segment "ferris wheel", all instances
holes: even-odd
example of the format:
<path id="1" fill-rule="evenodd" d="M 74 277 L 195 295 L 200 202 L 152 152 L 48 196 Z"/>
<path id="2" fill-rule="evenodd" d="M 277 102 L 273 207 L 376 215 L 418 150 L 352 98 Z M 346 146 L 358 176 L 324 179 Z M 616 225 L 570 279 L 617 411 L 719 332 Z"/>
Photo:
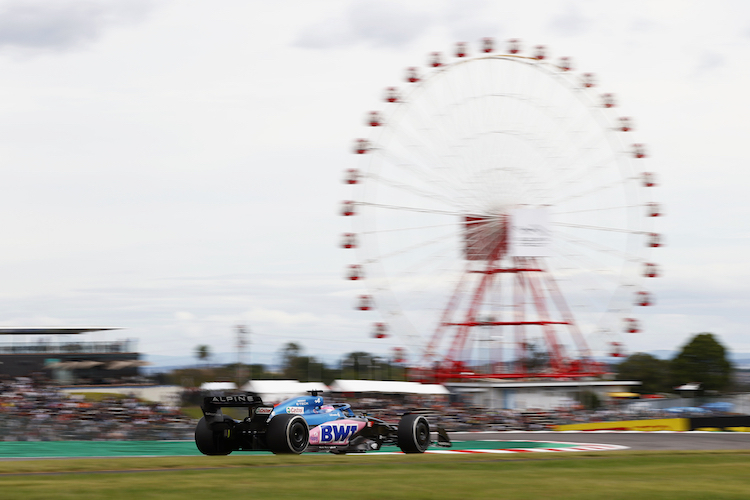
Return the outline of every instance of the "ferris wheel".
<path id="1" fill-rule="evenodd" d="M 525 56 L 517 40 L 511 40 L 505 53 L 498 52 L 492 39 L 484 39 L 476 53 L 470 55 L 468 45 L 460 42 L 451 56 L 431 53 L 425 69 L 408 68 L 403 88 L 387 87 L 382 110 L 366 113 L 366 133 L 353 144 L 359 163 L 346 171 L 344 182 L 353 190 L 340 211 L 352 221 L 352 229 L 344 234 L 341 247 L 352 249 L 356 255 L 345 276 L 360 285 L 354 307 L 380 313 L 373 327 L 373 337 L 395 339 L 409 351 L 410 360 L 425 366 L 441 366 L 453 376 L 462 373 L 509 377 L 525 375 L 539 358 L 550 375 L 598 374 L 595 357 L 624 355 L 623 334 L 641 330 L 633 310 L 654 303 L 647 282 L 660 274 L 648 253 L 664 243 L 653 222 L 663 213 L 653 196 L 656 179 L 646 166 L 646 148 L 633 137 L 633 119 L 619 115 L 614 95 L 599 92 L 594 74 L 576 73 L 567 57 L 552 64 L 541 45 Z"/>

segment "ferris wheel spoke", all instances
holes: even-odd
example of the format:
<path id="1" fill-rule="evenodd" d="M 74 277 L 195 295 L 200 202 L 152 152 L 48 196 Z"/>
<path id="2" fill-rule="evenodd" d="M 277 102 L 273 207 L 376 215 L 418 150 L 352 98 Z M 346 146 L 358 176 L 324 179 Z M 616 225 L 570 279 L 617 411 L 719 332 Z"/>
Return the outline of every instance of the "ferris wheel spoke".
<path id="1" fill-rule="evenodd" d="M 394 228 L 371 230 L 366 230 L 360 231 L 360 234 L 367 235 L 381 235 L 396 232 L 400 232 L 404 231 L 409 232 L 413 231 L 417 232 L 421 230 L 426 230 L 438 228 L 453 227 L 457 226 L 457 222 L 452 222 L 448 223 L 413 226 L 406 226 Z"/>
<path id="2" fill-rule="evenodd" d="M 364 261 L 364 264 L 370 264 L 379 261 L 381 261 L 409 253 L 420 249 L 438 244 L 442 244 L 451 240 L 454 234 L 452 233 L 423 242 L 401 248 L 398 248 Z"/>
<path id="3" fill-rule="evenodd" d="M 577 237 L 560 232 L 555 232 L 555 236 L 564 239 L 568 244 L 584 246 L 603 255 L 609 255 L 622 260 L 643 262 L 644 260 L 641 256 L 593 242 L 593 241 Z"/>
<path id="4" fill-rule="evenodd" d="M 571 195 L 553 201 L 552 205 L 559 205 L 567 201 L 574 199 L 578 199 L 600 193 L 603 191 L 613 189 L 633 180 L 632 178 L 623 178 L 625 179 L 620 179 L 604 184 L 595 187 L 591 189 L 571 194 Z"/>
<path id="5" fill-rule="evenodd" d="M 607 207 L 595 207 L 587 209 L 574 210 L 564 211 L 555 211 L 550 214 L 557 215 L 564 215 L 577 213 L 581 213 L 604 212 L 614 210 L 618 210 L 620 211 L 635 208 L 643 207 L 644 208 L 648 206 L 641 203 L 635 204 L 630 204 Z"/>
<path id="6" fill-rule="evenodd" d="M 393 210 L 405 212 L 423 213 L 437 215 L 442 215 L 459 216 L 463 214 L 461 212 L 441 210 L 431 209 L 416 207 L 412 207 L 365 202 L 355 202 L 355 205 L 388 210 Z"/>
<path id="7" fill-rule="evenodd" d="M 444 196 L 433 191 L 426 191 L 404 183 L 400 183 L 376 174 L 369 174 L 366 176 L 370 178 L 375 182 L 383 184 L 398 190 L 406 191 L 408 193 L 412 193 L 420 197 L 426 198 L 430 200 L 435 200 L 440 201 L 449 206 L 455 206 L 454 200 L 446 196 Z"/>
<path id="8" fill-rule="evenodd" d="M 649 233 L 647 231 L 627 229 L 623 228 L 616 228 L 600 226 L 595 226 L 579 224 L 565 223 L 560 222 L 556 222 L 551 224 L 556 226 L 599 231 L 604 231 L 624 233 L 631 234 L 639 234 L 644 235 Z"/>
<path id="9" fill-rule="evenodd" d="M 435 165 L 439 164 L 438 160 L 430 161 L 424 158 L 418 159 L 401 154 L 397 154 L 392 148 L 388 150 L 376 150 L 376 154 L 382 157 L 383 161 L 399 170 L 401 169 L 414 175 L 416 179 L 431 186 L 437 191 L 445 191 L 450 192 L 454 190 L 452 180 L 443 176 L 439 169 L 431 168 L 427 168 L 427 165 Z"/>

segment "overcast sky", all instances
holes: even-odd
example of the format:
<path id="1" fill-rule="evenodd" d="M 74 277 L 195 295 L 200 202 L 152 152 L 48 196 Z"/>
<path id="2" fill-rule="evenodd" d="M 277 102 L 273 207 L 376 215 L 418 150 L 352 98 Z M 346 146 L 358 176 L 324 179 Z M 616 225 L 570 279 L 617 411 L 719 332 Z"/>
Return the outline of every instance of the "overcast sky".
<path id="1" fill-rule="evenodd" d="M 615 92 L 649 151 L 649 167 L 659 175 L 657 197 L 667 213 L 659 222 L 667 245 L 653 254 L 665 274 L 652 285 L 657 305 L 641 312 L 645 331 L 625 338 L 630 352 L 678 349 L 693 333 L 713 332 L 734 352 L 750 353 L 750 203 L 746 194 L 750 179 L 750 121 L 750 5 L 743 1 L 395 1 L 380 0 L 336 1 L 0 0 L 0 211 L 1 326 L 117 326 L 123 331 L 89 335 L 92 340 L 138 339 L 139 350 L 149 355 L 191 355 L 198 344 L 209 344 L 214 352 L 233 351 L 235 324 L 251 328 L 253 360 L 266 361 L 284 342 L 299 341 L 309 354 L 329 359 L 353 350 L 387 353 L 398 341 L 379 342 L 367 336 L 377 313 L 355 311 L 352 306 L 359 289 L 342 276 L 352 257 L 336 245 L 348 226 L 337 210 L 347 195 L 341 172 L 354 166 L 351 145 L 368 110 L 380 108 L 383 88 L 400 84 L 406 66 L 424 66 L 429 52 L 451 50 L 456 41 L 467 41 L 475 51 L 483 37 L 520 38 L 526 47 L 543 43 L 554 57 L 571 56 L 577 69 L 594 72 L 603 90 Z"/>

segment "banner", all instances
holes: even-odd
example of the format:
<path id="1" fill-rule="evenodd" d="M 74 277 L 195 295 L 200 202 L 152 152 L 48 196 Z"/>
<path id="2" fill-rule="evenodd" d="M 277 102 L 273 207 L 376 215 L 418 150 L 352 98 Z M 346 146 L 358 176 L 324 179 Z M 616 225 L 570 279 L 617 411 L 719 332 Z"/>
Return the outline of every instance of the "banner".
<path id="1" fill-rule="evenodd" d="M 672 419 L 634 420 L 629 421 L 595 422 L 577 424 L 559 425 L 555 426 L 555 431 L 571 431 L 575 430 L 584 431 L 686 431 L 690 430 L 690 420 L 685 418 L 674 418 Z"/>

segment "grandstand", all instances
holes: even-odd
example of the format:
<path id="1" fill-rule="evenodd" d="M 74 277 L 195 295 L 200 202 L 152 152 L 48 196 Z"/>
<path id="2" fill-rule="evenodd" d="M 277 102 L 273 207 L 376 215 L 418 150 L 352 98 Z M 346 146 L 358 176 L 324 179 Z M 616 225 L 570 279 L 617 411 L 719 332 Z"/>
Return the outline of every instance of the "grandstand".
<path id="1" fill-rule="evenodd" d="M 139 375 L 139 367 L 145 364 L 140 358 L 135 340 L 101 341 L 81 340 L 79 336 L 86 333 L 115 330 L 119 328 L 94 327 L 0 327 L 0 378 L 26 377 L 41 373 L 47 378 L 61 384 L 81 384 L 92 385 L 118 383 L 135 380 Z"/>

